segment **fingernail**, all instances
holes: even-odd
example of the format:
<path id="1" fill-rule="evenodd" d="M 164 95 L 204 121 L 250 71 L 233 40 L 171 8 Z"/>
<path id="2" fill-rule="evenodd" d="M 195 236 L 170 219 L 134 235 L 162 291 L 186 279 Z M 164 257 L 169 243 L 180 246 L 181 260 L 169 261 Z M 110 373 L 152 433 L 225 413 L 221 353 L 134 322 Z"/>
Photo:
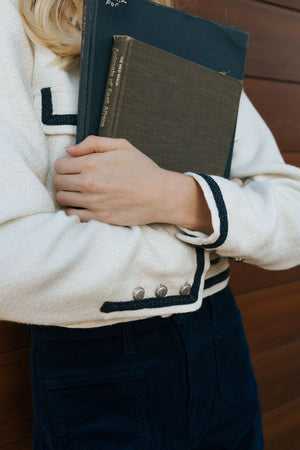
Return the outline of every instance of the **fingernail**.
<path id="1" fill-rule="evenodd" d="M 64 147 L 65 150 L 69 150 L 76 149 L 78 147 L 77 143 L 76 145 L 68 146 Z"/>

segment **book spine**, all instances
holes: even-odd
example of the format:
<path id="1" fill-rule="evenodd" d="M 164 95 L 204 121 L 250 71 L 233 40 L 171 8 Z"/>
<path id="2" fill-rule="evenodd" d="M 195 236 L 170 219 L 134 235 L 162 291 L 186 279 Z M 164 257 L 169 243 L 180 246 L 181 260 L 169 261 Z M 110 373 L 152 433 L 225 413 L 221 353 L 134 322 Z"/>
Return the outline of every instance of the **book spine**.
<path id="1" fill-rule="evenodd" d="M 77 124 L 77 128 L 76 143 L 79 143 L 82 139 L 82 135 L 84 131 L 85 115 L 86 111 L 87 89 L 87 70 L 82 71 L 82 67 L 87 67 L 88 55 L 88 45 L 87 32 L 88 8 L 89 4 L 88 0 L 84 0 L 83 7 L 82 20 L 81 31 L 82 35 L 81 42 L 80 67 L 81 67 L 80 88 L 78 101 L 78 105 L 84 113 L 80 115 L 80 114 L 77 115 L 78 119 Z M 80 117 L 80 122 L 78 121 Z"/>
<path id="2" fill-rule="evenodd" d="M 80 122 L 78 119 L 77 128 L 76 143 L 81 142 L 85 137 L 86 128 L 87 110 L 88 88 L 89 71 L 90 49 L 91 34 L 92 20 L 92 12 L 94 5 L 94 0 L 84 0 L 83 7 L 82 20 L 81 31 L 82 35 L 81 44 L 80 65 L 81 69 L 80 76 L 80 86 L 78 102 L 78 108 L 81 107 L 81 113 L 76 116 L 80 118 Z"/>
<path id="3" fill-rule="evenodd" d="M 106 85 L 98 133 L 99 136 L 108 137 L 113 137 L 118 120 L 118 113 L 121 101 L 123 88 L 126 76 L 126 72 L 128 57 L 133 40 L 127 36 L 114 36 L 114 41 L 112 49 L 110 64 Z"/>

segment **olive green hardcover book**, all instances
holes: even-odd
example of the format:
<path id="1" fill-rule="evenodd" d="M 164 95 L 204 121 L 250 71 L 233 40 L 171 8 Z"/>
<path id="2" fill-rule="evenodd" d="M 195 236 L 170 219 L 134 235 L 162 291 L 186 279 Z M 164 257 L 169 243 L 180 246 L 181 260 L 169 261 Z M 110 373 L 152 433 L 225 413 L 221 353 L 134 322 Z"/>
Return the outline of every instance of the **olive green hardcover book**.
<path id="1" fill-rule="evenodd" d="M 242 81 L 170 53 L 131 37 L 118 35 L 114 37 L 109 71 L 107 79 L 98 133 L 101 136 L 119 138 L 125 138 L 156 162 L 160 166 L 166 169 L 183 173 L 189 171 L 224 176 L 234 134 L 242 86 Z"/>

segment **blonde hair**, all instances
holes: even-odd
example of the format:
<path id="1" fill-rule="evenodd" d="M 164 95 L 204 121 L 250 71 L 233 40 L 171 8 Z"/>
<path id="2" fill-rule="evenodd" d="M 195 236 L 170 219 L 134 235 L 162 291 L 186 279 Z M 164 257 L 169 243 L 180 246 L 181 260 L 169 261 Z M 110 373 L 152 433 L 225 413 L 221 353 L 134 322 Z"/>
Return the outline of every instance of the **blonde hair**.
<path id="1" fill-rule="evenodd" d="M 26 33 L 31 40 L 39 44 L 52 50 L 57 57 L 52 61 L 52 65 L 59 64 L 64 71 L 75 64 L 79 63 L 81 47 L 81 30 L 82 16 L 83 0 L 19 0 L 19 10 L 24 26 Z M 173 0 L 150 0 L 166 6 L 171 6 Z"/>

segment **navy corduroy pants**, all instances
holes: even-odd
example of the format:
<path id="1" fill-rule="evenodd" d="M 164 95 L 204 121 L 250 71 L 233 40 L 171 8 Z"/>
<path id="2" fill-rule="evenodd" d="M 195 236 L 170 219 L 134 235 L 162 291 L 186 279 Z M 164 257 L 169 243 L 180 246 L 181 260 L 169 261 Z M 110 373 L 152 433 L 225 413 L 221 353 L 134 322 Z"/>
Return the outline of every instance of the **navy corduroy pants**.
<path id="1" fill-rule="evenodd" d="M 263 439 L 260 406 L 256 383 L 240 313 L 230 289 L 226 288 L 221 292 L 206 298 L 198 312 L 175 314 L 167 318 L 157 317 L 120 324 L 89 329 L 76 329 L 33 325 L 29 327 L 32 340 L 31 354 L 32 386 L 34 409 L 34 450 L 244 450 L 263 450 Z"/>

